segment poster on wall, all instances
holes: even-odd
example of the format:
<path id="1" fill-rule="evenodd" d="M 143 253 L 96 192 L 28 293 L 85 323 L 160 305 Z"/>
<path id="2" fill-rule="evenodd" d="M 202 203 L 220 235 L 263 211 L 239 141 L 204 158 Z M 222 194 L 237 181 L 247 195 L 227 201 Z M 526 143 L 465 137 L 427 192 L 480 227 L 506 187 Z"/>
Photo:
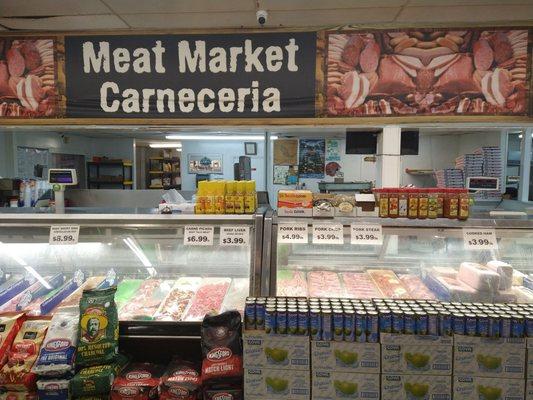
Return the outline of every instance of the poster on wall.
<path id="1" fill-rule="evenodd" d="M 188 154 L 188 170 L 189 174 L 223 174 L 222 165 L 222 154 Z"/>
<path id="2" fill-rule="evenodd" d="M 296 185 L 298 182 L 298 166 L 294 165 L 292 166 L 274 165 L 273 174 L 273 184 L 278 185 Z"/>
<path id="3" fill-rule="evenodd" d="M 273 160 L 274 165 L 296 165 L 298 161 L 298 139 L 279 139 L 274 141 Z"/>
<path id="4" fill-rule="evenodd" d="M 335 139 L 330 139 L 326 140 L 326 162 L 334 161 L 336 162 L 341 160 L 341 157 L 340 144 L 339 140 Z"/>
<path id="5" fill-rule="evenodd" d="M 325 63 L 327 102 L 326 115 L 331 117 L 441 115 L 526 115 L 528 110 L 528 83 L 527 79 L 528 61 L 528 29 L 479 29 L 417 29 L 386 31 L 340 31 L 326 33 L 327 55 Z"/>
<path id="6" fill-rule="evenodd" d="M 0 117 L 38 118 L 59 116 L 59 100 L 55 54 L 55 44 L 54 39 L 47 37 L 6 37 L 0 40 Z"/>
<path id="7" fill-rule="evenodd" d="M 301 139 L 299 142 L 299 178 L 309 178 L 320 179 L 324 178 L 325 150 L 325 139 Z"/>

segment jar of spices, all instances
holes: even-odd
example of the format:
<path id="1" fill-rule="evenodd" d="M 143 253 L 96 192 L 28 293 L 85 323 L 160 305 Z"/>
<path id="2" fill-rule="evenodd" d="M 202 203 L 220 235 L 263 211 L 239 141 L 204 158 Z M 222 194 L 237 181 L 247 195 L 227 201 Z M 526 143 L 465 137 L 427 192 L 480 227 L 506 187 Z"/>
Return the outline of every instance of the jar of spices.
<path id="1" fill-rule="evenodd" d="M 419 197 L 418 218 L 421 219 L 426 219 L 428 216 L 428 193 L 426 189 L 419 189 Z"/>
<path id="2" fill-rule="evenodd" d="M 433 188 L 429 189 L 428 190 L 428 218 L 433 219 L 437 218 L 438 212 L 437 207 L 438 209 L 438 195 L 439 189 Z"/>
<path id="3" fill-rule="evenodd" d="M 458 215 L 458 209 L 459 199 L 457 189 L 448 188 L 445 192 L 444 203 L 444 207 L 443 209 L 444 213 L 444 217 L 451 219 L 457 219 Z"/>
<path id="4" fill-rule="evenodd" d="M 389 190 L 388 188 L 388 195 L 389 209 L 388 216 L 391 218 L 397 218 L 399 213 L 399 196 L 398 189 L 394 188 L 390 188 Z"/>
<path id="5" fill-rule="evenodd" d="M 464 220 L 468 219 L 469 215 L 469 210 L 470 200 L 467 189 L 459 189 L 458 192 L 459 199 L 458 214 L 458 219 L 460 220 Z"/>
<path id="6" fill-rule="evenodd" d="M 377 192 L 379 208 L 379 217 L 383 218 L 387 218 L 388 216 L 389 202 L 387 189 L 378 189 L 374 191 Z"/>
<path id="7" fill-rule="evenodd" d="M 418 195 L 419 197 L 418 189 L 411 188 L 410 190 L 409 188 L 408 210 L 408 218 L 412 219 L 416 219 L 418 217 L 419 201 Z"/>
<path id="8" fill-rule="evenodd" d="M 437 200 L 437 218 L 442 218 L 444 215 L 443 206 L 444 208 L 444 189 L 440 188 L 436 188 Z"/>
<path id="9" fill-rule="evenodd" d="M 398 189 L 398 216 L 401 217 L 406 218 L 408 215 L 408 197 L 409 199 L 408 192 L 409 194 L 408 189 L 403 188 L 399 188 L 401 189 Z"/>

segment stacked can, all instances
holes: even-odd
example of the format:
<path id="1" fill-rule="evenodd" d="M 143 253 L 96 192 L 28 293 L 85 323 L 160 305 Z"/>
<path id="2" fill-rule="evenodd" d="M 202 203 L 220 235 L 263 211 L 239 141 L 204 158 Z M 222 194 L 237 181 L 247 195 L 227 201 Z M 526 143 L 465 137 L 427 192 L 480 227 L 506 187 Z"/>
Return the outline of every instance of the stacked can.
<path id="1" fill-rule="evenodd" d="M 274 297 L 264 298 L 254 298 L 250 297 L 246 300 L 244 316 L 246 330 L 263 330 L 268 334 L 297 335 L 309 335 L 309 310 L 307 298 Z"/>
<path id="2" fill-rule="evenodd" d="M 409 334 L 418 335 L 452 335 L 451 322 L 451 316 L 438 306 L 438 302 L 429 300 L 411 300 L 389 299 L 376 299 L 375 302 L 379 316 L 379 331 L 385 333 Z"/>

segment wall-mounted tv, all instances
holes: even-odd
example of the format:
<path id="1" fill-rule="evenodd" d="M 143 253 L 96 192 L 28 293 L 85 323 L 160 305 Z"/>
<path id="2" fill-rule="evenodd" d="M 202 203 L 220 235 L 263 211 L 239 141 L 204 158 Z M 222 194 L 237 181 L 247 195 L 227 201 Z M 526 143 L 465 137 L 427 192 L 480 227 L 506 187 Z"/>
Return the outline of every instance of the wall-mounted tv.
<path id="1" fill-rule="evenodd" d="M 357 130 L 347 130 L 346 135 L 346 154 L 376 154 L 377 148 L 377 138 L 381 131 L 379 130 L 363 131 Z"/>

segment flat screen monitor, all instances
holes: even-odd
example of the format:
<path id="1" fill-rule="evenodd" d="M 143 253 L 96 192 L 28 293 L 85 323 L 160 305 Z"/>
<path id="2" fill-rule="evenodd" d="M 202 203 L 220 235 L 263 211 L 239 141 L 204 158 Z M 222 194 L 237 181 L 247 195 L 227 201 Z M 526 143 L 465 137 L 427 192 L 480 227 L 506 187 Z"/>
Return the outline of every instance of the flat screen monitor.
<path id="1" fill-rule="evenodd" d="M 419 130 L 401 130 L 401 155 L 419 155 Z"/>
<path id="2" fill-rule="evenodd" d="M 346 154 L 376 154 L 377 150 L 377 138 L 380 131 L 346 131 Z"/>

